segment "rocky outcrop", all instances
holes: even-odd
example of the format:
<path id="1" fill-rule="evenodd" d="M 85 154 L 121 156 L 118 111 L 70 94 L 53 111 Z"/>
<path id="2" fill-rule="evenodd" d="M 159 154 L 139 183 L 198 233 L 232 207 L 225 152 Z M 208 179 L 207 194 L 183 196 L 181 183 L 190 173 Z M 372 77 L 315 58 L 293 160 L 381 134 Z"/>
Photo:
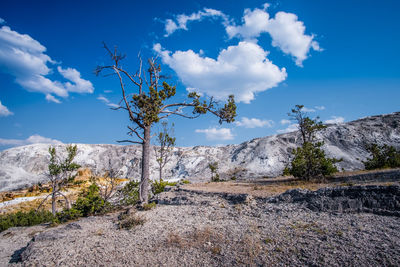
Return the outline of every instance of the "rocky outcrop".
<path id="1" fill-rule="evenodd" d="M 326 188 L 322 188 L 316 191 L 297 189 L 290 190 L 280 195 L 269 200 L 270 203 L 280 203 L 284 202 L 291 203 L 304 203 L 306 207 L 313 211 L 321 212 L 365 212 L 383 215 L 395 216 L 400 217 L 400 187 L 396 185 L 390 186 L 372 186 L 361 186 Z"/>
<path id="2" fill-rule="evenodd" d="M 279 175 L 288 162 L 292 150 L 299 145 L 299 137 L 297 132 L 259 138 L 237 145 L 232 145 L 217 147 L 208 147 L 204 146 L 175 148 L 171 160 L 165 168 L 166 177 L 170 179 L 188 179 L 195 182 L 209 180 L 210 175 L 207 165 L 215 161 L 219 162 L 221 178 L 228 178 L 233 177 L 251 179 L 265 176 L 272 177 Z M 364 147 L 366 143 L 388 144 L 400 149 L 400 112 L 390 114 L 370 117 L 343 124 L 335 125 L 330 125 L 320 133 L 319 137 L 325 141 L 324 148 L 328 156 L 344 159 L 338 164 L 339 169 L 350 170 L 358 170 L 364 167 L 362 161 L 368 157 L 368 153 Z M 17 147 L 0 152 L 0 191 L 11 190 L 26 186 L 47 179 L 45 175 L 49 158 L 48 151 L 49 144 L 36 144 L 27 146 Z M 77 163 L 98 172 L 103 172 L 111 168 L 120 172 L 121 177 L 139 179 L 140 175 L 141 146 L 100 145 L 78 144 L 78 154 L 76 158 Z M 154 155 L 151 153 L 151 177 L 157 178 L 157 166 Z M 64 145 L 56 145 L 57 151 L 64 151 Z"/>

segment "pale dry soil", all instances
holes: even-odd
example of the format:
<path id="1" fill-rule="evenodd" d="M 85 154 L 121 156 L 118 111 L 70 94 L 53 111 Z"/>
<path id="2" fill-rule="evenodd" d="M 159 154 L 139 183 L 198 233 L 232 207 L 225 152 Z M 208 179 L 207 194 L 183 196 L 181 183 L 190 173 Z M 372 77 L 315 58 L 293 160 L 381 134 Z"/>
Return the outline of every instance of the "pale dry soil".
<path id="1" fill-rule="evenodd" d="M 244 195 L 227 195 L 189 191 L 186 187 L 186 190 L 174 189 L 156 196 L 159 203 L 154 209 L 147 211 L 138 211 L 130 210 L 129 218 L 142 219 L 144 223 L 129 229 L 119 229 L 118 213 L 101 216 L 84 218 L 72 223 L 55 227 L 39 226 L 28 228 L 13 228 L 0 233 L 0 266 L 241 266 L 400 266 L 400 217 L 384 216 L 368 213 L 347 213 L 315 212 L 308 209 L 301 203 L 270 202 L 270 198 L 256 198 Z"/>

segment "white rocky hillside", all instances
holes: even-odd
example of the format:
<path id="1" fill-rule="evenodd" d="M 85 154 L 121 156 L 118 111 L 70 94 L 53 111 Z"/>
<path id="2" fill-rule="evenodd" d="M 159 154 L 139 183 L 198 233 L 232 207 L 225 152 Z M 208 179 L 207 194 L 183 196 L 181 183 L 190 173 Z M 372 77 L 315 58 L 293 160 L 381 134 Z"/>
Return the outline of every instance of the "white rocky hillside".
<path id="1" fill-rule="evenodd" d="M 211 179 L 208 164 L 215 161 L 219 163 L 219 171 L 222 178 L 229 178 L 233 176 L 249 179 L 264 176 L 276 176 L 281 174 L 289 159 L 290 151 L 298 145 L 299 137 L 295 132 L 254 139 L 238 145 L 231 145 L 219 147 L 207 147 L 203 146 L 174 148 L 173 157 L 165 169 L 165 179 L 188 179 L 192 181 L 203 181 Z M 338 164 L 339 169 L 350 170 L 363 169 L 362 161 L 369 155 L 363 146 L 368 143 L 388 144 L 400 149 L 400 112 L 390 114 L 370 117 L 343 124 L 335 125 L 330 125 L 320 133 L 320 138 L 325 141 L 325 150 L 329 156 L 344 159 Z M 47 165 L 49 160 L 48 145 L 44 144 L 31 145 L 13 148 L 0 152 L 0 191 L 12 190 L 46 180 Z M 76 162 L 99 173 L 111 168 L 120 171 L 120 176 L 139 180 L 141 151 L 140 146 L 134 146 L 78 144 L 78 152 Z M 151 179 L 158 179 L 157 164 L 152 153 L 151 166 Z M 63 145 L 57 145 L 56 149 L 60 152 L 65 150 Z"/>

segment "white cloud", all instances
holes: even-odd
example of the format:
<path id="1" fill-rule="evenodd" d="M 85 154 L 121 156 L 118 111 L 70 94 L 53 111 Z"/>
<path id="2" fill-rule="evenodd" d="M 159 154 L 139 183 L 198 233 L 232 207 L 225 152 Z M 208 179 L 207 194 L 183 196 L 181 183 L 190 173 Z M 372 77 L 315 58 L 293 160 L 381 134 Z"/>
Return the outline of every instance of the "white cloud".
<path id="1" fill-rule="evenodd" d="M 0 18 L 0 25 L 3 24 L 5 24 L 6 21 L 2 18 Z"/>
<path id="2" fill-rule="evenodd" d="M 64 69 L 58 65 L 57 69 L 60 74 L 66 79 L 73 82 L 74 83 L 67 82 L 64 84 L 65 88 L 68 92 L 85 93 L 93 93 L 94 89 L 92 84 L 90 81 L 82 79 L 80 74 L 77 70 L 73 68 L 68 68 Z"/>
<path id="3" fill-rule="evenodd" d="M 104 93 L 112 93 L 114 91 L 110 90 L 104 90 Z"/>
<path id="4" fill-rule="evenodd" d="M 12 30 L 7 26 L 0 27 L 0 70 L 15 77 L 15 82 L 27 90 L 33 92 L 39 92 L 45 94 L 47 100 L 54 98 L 54 95 L 65 98 L 69 96 L 69 92 L 86 93 L 92 93 L 94 89 L 90 81 L 85 80 L 80 77 L 80 73 L 76 69 L 70 68 L 64 69 L 58 65 L 57 71 L 68 81 L 64 82 L 56 80 L 52 80 L 46 77 L 54 72 L 48 65 L 57 63 L 46 54 L 46 48 L 27 34 L 21 34 Z"/>
<path id="5" fill-rule="evenodd" d="M 316 112 L 316 110 L 312 108 L 303 107 L 301 110 L 304 112 Z"/>
<path id="6" fill-rule="evenodd" d="M 45 97 L 47 101 L 52 102 L 59 104 L 62 102 L 56 98 L 52 95 L 50 94 L 46 94 L 46 97 Z"/>
<path id="7" fill-rule="evenodd" d="M 2 105 L 1 100 L 0 103 L 0 117 L 4 117 L 8 116 L 13 115 L 13 112 L 9 111 L 9 110 L 6 106 Z"/>
<path id="8" fill-rule="evenodd" d="M 216 59 L 201 56 L 192 50 L 171 52 L 162 48 L 160 44 L 155 44 L 153 48 L 161 57 L 163 62 L 173 69 L 187 88 L 194 88 L 197 92 L 206 94 L 220 100 L 226 99 L 231 94 L 235 94 L 235 100 L 239 102 L 250 103 L 254 98 L 255 93 L 264 91 L 276 86 L 287 77 L 286 69 L 275 65 L 267 58 L 268 52 L 263 50 L 260 46 L 254 43 L 244 41 L 236 45 L 222 50 Z"/>
<path id="9" fill-rule="evenodd" d="M 99 96 L 98 98 L 97 96 L 97 99 L 103 102 L 108 106 L 114 108 L 120 107 L 119 106 L 119 105 L 112 103 L 107 98 L 103 96 Z"/>
<path id="10" fill-rule="evenodd" d="M 319 110 L 322 111 L 320 110 L 325 110 L 326 109 L 325 106 L 315 106 L 315 109 Z"/>
<path id="11" fill-rule="evenodd" d="M 243 24 L 238 26 L 234 25 L 230 25 L 226 26 L 226 32 L 230 38 L 237 37 L 247 40 L 251 40 L 256 42 L 261 33 L 267 33 L 272 37 L 272 46 L 277 47 L 285 53 L 293 56 L 297 65 L 302 67 L 302 63 L 308 56 L 310 49 L 317 51 L 322 51 L 318 43 L 314 40 L 314 35 L 306 35 L 304 23 L 298 20 L 298 16 L 292 13 L 280 12 L 276 13 L 274 18 L 270 18 L 269 14 L 266 10 L 269 5 L 264 5 L 263 9 L 256 8 L 253 10 L 245 9 L 243 19 L 242 17 Z"/>
<path id="12" fill-rule="evenodd" d="M 291 121 L 286 119 L 282 119 L 280 122 L 282 125 L 291 124 Z"/>
<path id="13" fill-rule="evenodd" d="M 329 124 L 339 124 L 344 123 L 345 118 L 338 116 L 331 116 L 331 119 L 325 120 L 324 123 Z"/>
<path id="14" fill-rule="evenodd" d="M 171 19 L 167 19 L 165 25 L 165 29 L 166 33 L 164 36 L 166 37 L 170 35 L 176 31 L 177 30 L 187 30 L 187 23 L 191 21 L 197 21 L 201 20 L 206 17 L 221 18 L 222 18 L 223 22 L 223 24 L 227 25 L 229 20 L 229 19 L 225 14 L 218 10 L 208 8 L 204 8 L 203 10 L 196 12 L 198 13 L 193 13 L 190 15 L 181 14 L 177 16 L 175 21 Z"/>
<path id="15" fill-rule="evenodd" d="M 287 128 L 279 130 L 277 130 L 277 134 L 278 133 L 282 134 L 281 133 L 293 132 L 298 130 L 298 124 L 289 124 Z"/>
<path id="16" fill-rule="evenodd" d="M 205 133 L 206 137 L 206 139 L 211 141 L 214 140 L 233 140 L 234 138 L 234 137 L 229 128 L 210 128 L 208 129 L 196 129 L 195 132 L 198 133 Z"/>
<path id="17" fill-rule="evenodd" d="M 272 120 L 261 120 L 256 118 L 252 118 L 242 117 L 240 121 L 237 121 L 235 122 L 236 126 L 248 128 L 265 127 L 273 127 L 274 123 Z"/>
<path id="18" fill-rule="evenodd" d="M 19 146 L 33 144 L 39 143 L 52 144 L 62 144 L 62 142 L 54 139 L 43 137 L 39 135 L 32 135 L 26 139 L 20 140 L 22 139 L 6 139 L 0 138 L 0 146 Z"/>
<path id="19" fill-rule="evenodd" d="M 318 42 L 314 41 L 314 35 L 305 35 L 305 27 L 303 22 L 298 20 L 298 18 L 295 14 L 283 12 L 278 12 L 273 19 L 270 20 L 268 28 L 268 32 L 272 38 L 272 45 L 281 49 L 284 53 L 292 55 L 295 59 L 296 65 L 302 66 L 302 62 L 306 59 L 311 48 L 316 51 L 323 51 L 319 46 Z"/>
<path id="20" fill-rule="evenodd" d="M 253 10 L 247 9 L 244 10 L 244 15 L 242 19 L 243 23 L 242 25 L 238 26 L 233 25 L 229 25 L 226 27 L 226 31 L 229 37 L 232 38 L 236 36 L 241 37 L 245 39 L 253 39 L 259 37 L 260 33 L 267 32 L 269 21 L 269 14 L 263 9 L 257 9 L 257 8 Z"/>

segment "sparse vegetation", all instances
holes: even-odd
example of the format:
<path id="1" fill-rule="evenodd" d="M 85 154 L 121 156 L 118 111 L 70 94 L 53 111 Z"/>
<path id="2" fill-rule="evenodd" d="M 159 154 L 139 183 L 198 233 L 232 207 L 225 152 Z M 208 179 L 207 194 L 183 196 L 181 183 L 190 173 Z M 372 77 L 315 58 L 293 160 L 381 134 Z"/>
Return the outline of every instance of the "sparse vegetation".
<path id="1" fill-rule="evenodd" d="M 366 146 L 367 151 L 371 153 L 372 158 L 368 158 L 363 164 L 365 165 L 365 169 L 370 170 L 388 168 L 395 168 L 400 167 L 400 151 L 396 150 L 393 146 L 384 145 L 370 144 Z"/>
<path id="2" fill-rule="evenodd" d="M 152 58 L 148 59 L 148 68 L 142 68 L 143 64 L 139 56 L 139 67 L 136 73 L 132 74 L 123 68 L 121 62 L 125 57 L 125 55 L 121 55 L 116 48 L 112 52 L 104 43 L 104 47 L 111 58 L 112 64 L 98 66 L 95 71 L 96 75 L 109 71 L 116 76 L 120 84 L 122 92 L 122 97 L 121 106 L 115 107 L 115 110 L 123 109 L 127 111 L 131 124 L 127 126 L 129 130 L 128 135 L 136 137 L 140 141 L 126 140 L 120 142 L 128 142 L 142 144 L 142 157 L 141 180 L 139 188 L 139 199 L 141 203 L 147 203 L 150 178 L 150 157 L 151 129 L 154 124 L 173 115 L 188 118 L 196 118 L 209 112 L 219 118 L 219 122 L 233 122 L 236 115 L 236 107 L 233 95 L 230 95 L 226 104 L 222 108 L 218 108 L 217 102 L 212 97 L 207 100 L 202 100 L 199 94 L 191 91 L 188 95 L 189 102 L 184 101 L 175 103 L 173 102 L 166 104 L 164 103 L 173 99 L 176 93 L 176 87 L 169 85 L 166 81 L 166 76 L 161 74 L 161 65 L 157 63 L 156 59 Z M 128 85 L 124 82 L 125 78 L 131 84 L 137 88 L 137 92 L 127 92 Z M 192 114 L 185 114 L 184 108 L 192 108 Z"/>
<path id="3" fill-rule="evenodd" d="M 319 117 L 312 119 L 307 116 L 303 110 L 304 106 L 302 105 L 296 105 L 294 109 L 288 114 L 290 118 L 296 122 L 302 138 L 302 145 L 293 151 L 293 157 L 289 166 L 284 169 L 283 174 L 286 175 L 290 174 L 297 178 L 303 179 L 307 181 L 314 179 L 321 179 L 338 171 L 335 163 L 339 162 L 339 159 L 331 158 L 326 157 L 324 150 L 322 150 L 323 142 L 318 140 L 317 142 L 316 133 L 327 127 L 319 121 Z"/>
<path id="4" fill-rule="evenodd" d="M 119 220 L 118 227 L 120 229 L 126 229 L 128 230 L 140 225 L 142 225 L 145 223 L 145 219 L 140 216 L 136 214 L 123 214 L 119 216 Z"/>
<path id="5" fill-rule="evenodd" d="M 214 163 L 210 163 L 208 166 L 211 172 L 211 181 L 214 182 L 219 182 L 220 180 L 220 179 L 218 171 L 218 162 L 212 162 Z"/>
<path id="6" fill-rule="evenodd" d="M 159 181 L 153 181 L 153 192 L 154 194 L 158 194 L 162 192 L 164 192 L 166 186 L 174 186 L 178 183 L 174 182 L 163 181 L 162 179 Z"/>
<path id="7" fill-rule="evenodd" d="M 51 187 L 51 192 L 42 202 L 37 209 L 39 210 L 43 203 L 51 196 L 52 206 L 52 213 L 54 217 L 56 214 L 56 202 L 57 196 L 61 196 L 65 199 L 66 209 L 70 208 L 70 203 L 67 196 L 61 192 L 66 184 L 73 182 L 76 175 L 76 170 L 81 166 L 73 162 L 73 161 L 77 153 L 77 146 L 68 145 L 66 148 L 67 152 L 67 156 L 64 160 L 57 156 L 55 147 L 49 147 L 50 161 L 48 168 Z"/>
<path id="8" fill-rule="evenodd" d="M 173 135 L 174 129 L 173 130 L 174 124 L 172 124 L 171 128 L 168 128 L 168 124 L 165 120 L 160 124 L 162 125 L 162 129 L 158 134 L 156 138 L 156 141 L 159 146 L 154 146 L 154 150 L 159 169 L 159 179 L 161 183 L 162 177 L 163 172 L 162 174 L 163 169 L 168 162 L 169 162 L 172 150 L 175 144 L 176 139 Z"/>
<path id="9" fill-rule="evenodd" d="M 156 207 L 156 203 L 154 202 L 149 202 L 151 203 L 147 203 L 143 205 L 143 210 L 147 211 L 152 209 Z"/>

